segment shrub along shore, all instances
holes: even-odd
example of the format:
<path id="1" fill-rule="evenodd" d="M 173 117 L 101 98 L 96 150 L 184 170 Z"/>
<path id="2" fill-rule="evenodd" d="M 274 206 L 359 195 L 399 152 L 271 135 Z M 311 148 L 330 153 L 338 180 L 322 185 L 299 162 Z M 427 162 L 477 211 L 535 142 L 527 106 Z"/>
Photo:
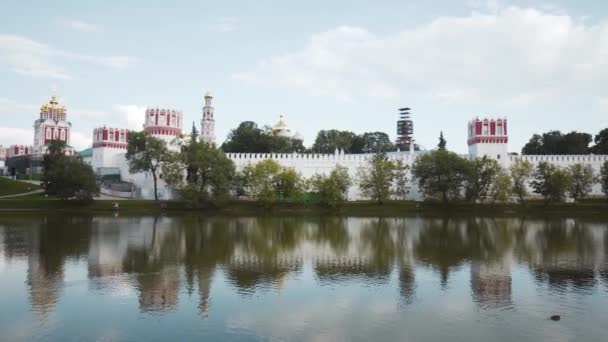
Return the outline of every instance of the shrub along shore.
<path id="1" fill-rule="evenodd" d="M 244 216 L 255 215 L 287 215 L 326 214 L 350 216 L 380 216 L 389 217 L 418 215 L 433 216 L 445 215 L 456 216 L 529 216 L 562 217 L 577 216 L 608 217 L 608 202 L 604 200 L 589 199 L 576 203 L 546 204 L 542 201 L 530 201 L 526 207 L 516 204 L 474 204 L 463 202 L 445 204 L 439 203 L 404 201 L 388 201 L 381 204 L 371 201 L 353 201 L 343 203 L 340 207 L 330 208 L 314 203 L 289 202 L 283 201 L 273 203 L 270 207 L 251 201 L 232 201 L 224 203 L 220 206 L 210 206 L 193 208 L 185 201 L 166 201 L 161 203 L 151 200 L 96 201 L 84 204 L 79 202 L 29 198 L 24 199 L 0 200 L 0 213 L 14 213 L 20 211 L 71 212 L 82 213 L 112 213 L 142 215 L 179 214 L 232 215 Z M 118 203 L 119 209 L 114 209 L 114 203 Z"/>

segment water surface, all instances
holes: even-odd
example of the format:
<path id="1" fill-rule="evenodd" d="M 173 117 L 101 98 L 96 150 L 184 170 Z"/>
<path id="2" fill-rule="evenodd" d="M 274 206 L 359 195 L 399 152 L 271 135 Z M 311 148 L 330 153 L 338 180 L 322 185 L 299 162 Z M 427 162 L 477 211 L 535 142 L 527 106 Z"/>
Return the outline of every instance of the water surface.
<path id="1" fill-rule="evenodd" d="M 81 216 L 0 213 L 0 340 L 108 341 L 137 340 L 204 340 L 407 341 L 605 341 L 608 337 L 608 223 L 586 219 L 452 218 L 421 218 L 253 217 L 246 218 Z M 547 319 L 554 314 L 562 315 L 559 323 Z"/>

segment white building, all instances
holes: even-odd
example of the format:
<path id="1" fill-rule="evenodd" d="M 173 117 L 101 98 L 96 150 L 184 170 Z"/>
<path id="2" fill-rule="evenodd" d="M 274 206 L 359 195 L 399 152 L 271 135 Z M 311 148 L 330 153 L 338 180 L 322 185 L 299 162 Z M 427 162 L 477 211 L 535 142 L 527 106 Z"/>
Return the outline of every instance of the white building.
<path id="1" fill-rule="evenodd" d="M 213 98 L 209 92 L 207 92 L 204 97 L 205 105 L 202 110 L 201 129 L 201 140 L 209 144 L 215 144 L 215 127 L 214 108 L 212 105 L 212 100 Z"/>

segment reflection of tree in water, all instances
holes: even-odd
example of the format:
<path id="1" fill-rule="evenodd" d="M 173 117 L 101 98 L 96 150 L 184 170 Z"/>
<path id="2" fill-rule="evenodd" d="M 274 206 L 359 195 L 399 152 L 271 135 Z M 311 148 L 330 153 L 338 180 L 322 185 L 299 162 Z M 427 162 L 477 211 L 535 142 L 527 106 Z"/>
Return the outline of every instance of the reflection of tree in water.
<path id="1" fill-rule="evenodd" d="M 498 224 L 492 219 L 473 219 L 461 220 L 445 219 L 429 219 L 424 221 L 424 228 L 420 234 L 419 241 L 415 248 L 415 255 L 420 262 L 438 270 L 440 274 L 442 287 L 447 286 L 449 274 L 451 270 L 459 267 L 468 262 L 479 262 L 492 263 L 503 259 L 507 251 L 513 247 L 513 238 L 506 224 Z"/>
<path id="2" fill-rule="evenodd" d="M 64 268 L 66 260 L 80 258 L 86 255 L 88 248 L 88 242 L 90 235 L 90 218 L 83 216 L 68 217 L 61 215 L 47 215 L 43 216 L 29 215 L 23 217 L 19 216 L 11 220 L 3 220 L 4 229 L 2 230 L 5 256 L 8 259 L 16 257 L 23 258 L 27 257 L 28 267 L 26 283 L 29 287 L 30 300 L 34 312 L 45 316 L 53 310 L 57 303 L 63 286 Z"/>
<path id="3" fill-rule="evenodd" d="M 595 269 L 605 261 L 605 226 L 598 227 L 576 220 L 546 220 L 548 221 L 532 222 L 528 223 L 522 230 L 519 237 L 522 241 L 518 256 L 521 260 L 530 264 L 536 281 L 540 283 L 545 283 L 556 290 L 579 289 L 589 289 L 596 286 Z"/>

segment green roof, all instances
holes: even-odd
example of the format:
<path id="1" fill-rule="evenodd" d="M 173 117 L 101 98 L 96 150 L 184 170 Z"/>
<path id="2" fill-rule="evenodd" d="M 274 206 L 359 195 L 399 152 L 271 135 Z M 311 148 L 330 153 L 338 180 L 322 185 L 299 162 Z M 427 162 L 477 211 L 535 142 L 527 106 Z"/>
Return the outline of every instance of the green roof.
<path id="1" fill-rule="evenodd" d="M 77 152 L 77 155 L 83 157 L 92 157 L 92 148 L 88 148 L 88 149 L 83 150 L 79 152 Z"/>

